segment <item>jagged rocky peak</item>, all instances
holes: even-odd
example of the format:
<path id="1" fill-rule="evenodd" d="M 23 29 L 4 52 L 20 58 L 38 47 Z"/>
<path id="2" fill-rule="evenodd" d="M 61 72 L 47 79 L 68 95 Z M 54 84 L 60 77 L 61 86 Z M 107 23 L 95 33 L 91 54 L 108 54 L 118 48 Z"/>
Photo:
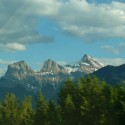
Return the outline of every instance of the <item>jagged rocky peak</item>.
<path id="1" fill-rule="evenodd" d="M 66 69 L 62 66 L 53 61 L 54 60 L 49 59 L 45 61 L 41 70 L 39 71 L 42 72 L 55 73 L 55 74 L 62 73 L 68 73 Z"/>
<path id="2" fill-rule="evenodd" d="M 17 76 L 22 75 L 33 75 L 34 73 L 34 71 L 29 67 L 25 61 L 19 61 L 21 62 L 16 62 L 12 64 L 9 64 L 8 67 L 7 71 L 5 75 L 13 75 Z"/>
<path id="3" fill-rule="evenodd" d="M 86 54 L 85 54 L 82 59 L 81 58 L 80 64 L 84 64 L 89 65 L 98 69 L 103 67 L 104 65 L 96 59 Z"/>
<path id="4" fill-rule="evenodd" d="M 90 59 L 88 58 L 92 58 L 88 55 L 86 54 L 82 57 L 81 61 L 88 61 Z"/>
<path id="5" fill-rule="evenodd" d="M 66 69 L 69 70 L 70 74 L 72 72 L 82 72 L 86 74 L 92 73 L 93 72 L 103 67 L 103 64 L 96 59 L 86 54 L 85 54 L 80 61 L 77 62 L 73 65 L 66 65 Z"/>

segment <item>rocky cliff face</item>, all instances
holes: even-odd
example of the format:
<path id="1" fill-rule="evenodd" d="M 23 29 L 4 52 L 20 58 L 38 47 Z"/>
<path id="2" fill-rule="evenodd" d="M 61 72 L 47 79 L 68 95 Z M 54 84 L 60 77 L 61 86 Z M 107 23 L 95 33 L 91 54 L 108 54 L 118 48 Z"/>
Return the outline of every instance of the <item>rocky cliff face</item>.
<path id="1" fill-rule="evenodd" d="M 0 78 L 0 90 L 4 88 L 6 89 L 3 89 L 8 91 L 10 90 L 14 90 L 11 92 L 13 92 L 17 95 L 23 95 L 24 93 L 20 93 L 21 90 L 15 90 L 18 89 L 23 88 L 22 92 L 23 91 L 25 91 L 25 95 L 27 93 L 35 93 L 41 89 L 46 99 L 55 98 L 56 98 L 56 91 L 61 85 L 69 76 L 67 76 L 67 70 L 63 67 L 55 62 L 49 59 L 50 60 L 45 61 L 43 66 L 41 70 L 37 72 L 33 71 L 26 63 L 27 62 L 23 61 L 18 62 L 8 65 L 8 68 L 4 76 Z"/>
<path id="2" fill-rule="evenodd" d="M 11 88 L 17 85 L 20 85 L 27 89 L 34 89 L 38 86 L 38 82 L 37 77 L 35 73 L 25 62 L 26 61 L 22 61 L 18 62 L 8 65 L 8 68 L 4 76 L 2 77 L 1 77 L 0 81 L 0 85 L 3 86 L 10 88 Z"/>
<path id="3" fill-rule="evenodd" d="M 8 68 L 6 73 L 5 74 L 6 77 L 14 77 L 20 80 L 20 79 L 24 79 L 30 76 L 34 76 L 35 78 L 35 72 L 24 62 L 26 61 L 21 61 L 19 62 L 18 62 L 8 65 Z"/>
<path id="4" fill-rule="evenodd" d="M 62 66 L 53 61 L 54 60 L 48 59 L 49 60 L 45 61 L 43 66 L 41 70 L 39 71 L 42 73 L 50 73 L 57 74 L 61 73 L 66 74 L 68 73 L 66 69 Z"/>

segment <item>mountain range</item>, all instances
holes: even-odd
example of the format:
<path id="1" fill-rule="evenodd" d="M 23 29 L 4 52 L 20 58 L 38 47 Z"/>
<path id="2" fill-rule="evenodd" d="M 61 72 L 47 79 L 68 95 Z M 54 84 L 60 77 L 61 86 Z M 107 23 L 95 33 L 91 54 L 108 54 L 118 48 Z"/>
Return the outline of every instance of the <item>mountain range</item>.
<path id="1" fill-rule="evenodd" d="M 31 69 L 25 61 L 16 62 L 12 64 L 8 65 L 7 71 L 6 71 L 5 75 L 0 78 L 0 99 L 1 97 L 2 99 L 6 92 L 12 92 L 16 94 L 19 98 L 22 98 L 27 95 L 31 95 L 34 96 L 41 89 L 44 95 L 47 100 L 53 99 L 57 99 L 57 94 L 60 88 L 63 84 L 65 80 L 70 79 L 76 80 L 86 75 L 95 75 L 101 79 L 106 81 L 112 84 L 116 84 L 118 82 L 124 82 L 125 78 L 125 65 L 117 66 L 119 67 L 109 66 L 105 66 L 100 62 L 94 58 L 86 54 L 81 58 L 81 60 L 73 64 L 68 64 L 63 66 L 58 64 L 54 61 L 50 59 L 46 60 L 43 65 L 39 71 L 35 71 Z"/>
<path id="2" fill-rule="evenodd" d="M 0 94 L 3 95 L 7 92 L 12 92 L 16 94 L 16 95 L 20 95 L 22 97 L 30 93 L 34 94 L 40 90 L 42 90 L 43 93 L 47 100 L 52 98 L 52 99 L 56 97 L 56 94 L 61 86 L 62 86 L 65 80 L 70 78 L 75 79 L 77 79 L 85 75 L 93 72 L 103 67 L 103 64 L 98 61 L 95 59 L 85 54 L 82 59 L 74 64 L 68 64 L 64 66 L 62 66 L 58 64 L 54 61 L 50 59 L 46 60 L 43 65 L 39 71 L 35 71 L 31 69 L 25 61 L 16 62 L 12 64 L 8 65 L 7 71 L 6 71 L 5 75 L 0 78 Z"/>

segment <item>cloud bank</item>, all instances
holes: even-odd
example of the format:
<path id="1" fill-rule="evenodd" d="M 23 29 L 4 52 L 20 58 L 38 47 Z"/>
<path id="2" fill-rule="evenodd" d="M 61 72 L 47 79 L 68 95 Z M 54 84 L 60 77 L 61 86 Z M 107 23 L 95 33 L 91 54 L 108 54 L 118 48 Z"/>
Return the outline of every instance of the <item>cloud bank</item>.
<path id="1" fill-rule="evenodd" d="M 38 25 L 39 19 L 41 15 L 39 15 L 36 9 L 38 9 L 37 8 L 34 3 L 33 0 L 23 0 L 19 1 L 15 0 L 7 1 L 9 0 L 0 0 L 0 21 L 0 50 L 11 51 L 21 51 L 26 49 L 26 45 L 29 44 L 41 42 L 47 43 L 49 42 L 53 42 L 54 40 L 54 38 L 50 36 L 45 36 L 40 33 L 36 30 L 36 26 Z M 44 9 L 43 7 L 42 9 Z"/>
<path id="2" fill-rule="evenodd" d="M 112 45 L 102 45 L 101 48 L 106 50 L 107 52 L 112 53 L 116 55 L 119 55 L 120 53 L 125 51 L 125 42 L 122 42 L 118 44 L 117 47 L 115 47 Z"/>
<path id="3" fill-rule="evenodd" d="M 0 48 L 4 48 L 0 50 L 2 50 L 9 51 L 7 50 L 13 51 L 17 51 L 17 50 L 21 51 L 26 49 L 26 45 L 28 44 L 41 42 L 42 43 L 46 43 L 51 42 L 55 39 L 54 38 L 50 36 L 45 36 L 37 31 L 36 28 L 38 25 L 41 18 L 47 17 L 52 21 L 53 21 L 59 25 L 61 31 L 66 34 L 81 38 L 83 41 L 88 42 L 104 41 L 104 40 L 117 38 L 124 39 L 125 39 L 125 4 L 123 3 L 118 2 L 114 1 L 109 4 L 103 3 L 99 4 L 89 3 L 85 0 L 66 0 L 68 1 L 60 0 L 23 0 L 19 1 L 15 0 L 7 1 L 9 0 L 0 0 L 0 35 Z"/>
<path id="4" fill-rule="evenodd" d="M 123 58 L 100 58 L 100 61 L 103 62 L 104 65 L 111 65 L 118 66 L 124 64 L 125 64 L 125 59 Z"/>
<path id="5" fill-rule="evenodd" d="M 64 32 L 68 34 L 82 38 L 84 41 L 89 42 L 93 42 L 115 38 L 120 38 L 125 39 L 125 3 L 113 2 L 109 4 L 92 4 L 88 3 L 84 0 L 70 0 L 66 2 L 61 4 L 56 15 L 52 17 L 58 23 L 63 31 Z"/>
<path id="6" fill-rule="evenodd" d="M 113 48 L 115 47 L 108 45 L 104 45 L 100 47 L 106 50 L 111 53 L 118 55 L 120 52 L 121 51 L 117 48 Z"/>

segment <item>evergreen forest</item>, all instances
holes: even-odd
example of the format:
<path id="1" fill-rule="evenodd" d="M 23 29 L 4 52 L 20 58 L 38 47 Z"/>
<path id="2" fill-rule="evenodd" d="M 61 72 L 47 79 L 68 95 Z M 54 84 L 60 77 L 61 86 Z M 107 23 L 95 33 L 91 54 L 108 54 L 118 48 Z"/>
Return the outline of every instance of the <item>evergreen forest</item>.
<path id="1" fill-rule="evenodd" d="M 14 94 L 10 93 L 6 94 L 4 99 L 0 100 L 0 125 L 125 125 L 125 86 L 121 85 L 112 86 L 102 81 L 95 77 L 91 77 L 93 78 L 87 77 L 89 78 L 82 78 L 75 82 L 69 79 L 70 80 L 65 81 L 64 85 L 63 85 L 58 94 L 58 98 L 57 102 L 50 101 L 46 101 L 44 97 L 41 92 L 38 93 L 34 100 L 30 96 L 26 97 L 22 100 L 19 100 Z M 34 104 L 31 103 L 34 102 Z"/>

